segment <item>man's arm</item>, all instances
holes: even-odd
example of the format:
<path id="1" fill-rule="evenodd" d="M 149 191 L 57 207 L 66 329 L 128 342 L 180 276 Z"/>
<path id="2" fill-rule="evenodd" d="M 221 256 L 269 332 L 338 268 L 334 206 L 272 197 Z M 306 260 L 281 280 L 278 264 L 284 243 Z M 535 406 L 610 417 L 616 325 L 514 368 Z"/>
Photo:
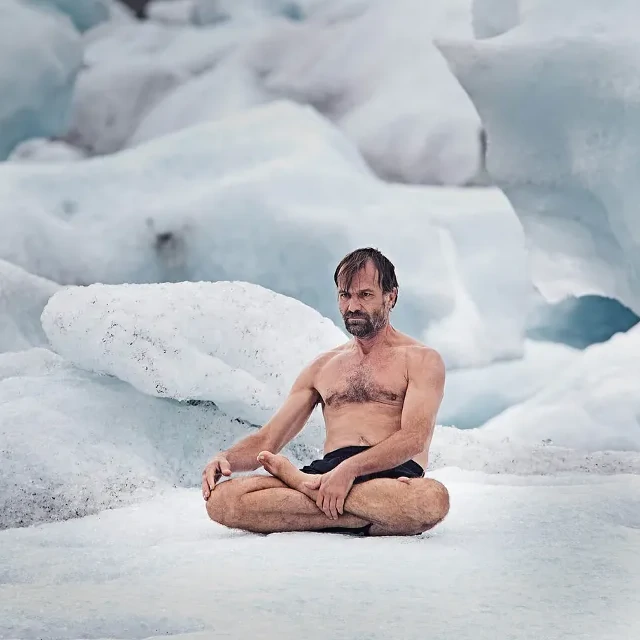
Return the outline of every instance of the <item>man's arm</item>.
<path id="1" fill-rule="evenodd" d="M 244 438 L 227 450 L 220 453 L 229 461 L 232 471 L 248 471 L 257 469 L 260 465 L 256 457 L 264 449 L 276 454 L 302 430 L 320 398 L 314 384 L 318 358 L 302 371 L 296 380 L 286 400 L 281 407 L 265 425 L 255 433 Z"/>
<path id="2" fill-rule="evenodd" d="M 347 466 L 354 477 L 386 470 L 406 462 L 425 450 L 430 444 L 434 429 L 437 415 L 444 392 L 445 368 L 441 357 L 436 351 L 424 348 L 415 353 L 410 354 L 408 360 L 408 384 L 401 417 L 401 429 L 388 438 L 367 450 L 344 461 L 340 466 Z"/>

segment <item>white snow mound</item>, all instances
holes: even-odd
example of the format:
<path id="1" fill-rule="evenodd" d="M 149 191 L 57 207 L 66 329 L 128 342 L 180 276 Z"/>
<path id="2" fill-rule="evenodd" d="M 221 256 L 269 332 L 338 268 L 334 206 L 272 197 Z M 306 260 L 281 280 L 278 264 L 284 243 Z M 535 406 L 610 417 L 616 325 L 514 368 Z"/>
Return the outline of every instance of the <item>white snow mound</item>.
<path id="1" fill-rule="evenodd" d="M 145 285 L 93 286 L 69 289 L 52 298 L 42 316 L 43 326 L 55 350 L 79 366 L 91 371 L 108 373 L 128 382 L 145 394 L 182 400 L 211 400 L 227 414 L 261 424 L 267 421 L 284 400 L 296 377 L 318 355 L 345 342 L 347 338 L 333 323 L 302 303 L 252 284 L 219 282 Z"/>

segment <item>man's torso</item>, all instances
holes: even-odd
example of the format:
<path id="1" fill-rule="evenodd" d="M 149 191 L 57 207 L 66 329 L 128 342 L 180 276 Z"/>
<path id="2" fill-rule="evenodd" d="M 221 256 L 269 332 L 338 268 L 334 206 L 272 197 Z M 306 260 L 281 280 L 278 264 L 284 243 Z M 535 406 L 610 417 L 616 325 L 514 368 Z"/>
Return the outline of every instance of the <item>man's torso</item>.
<path id="1" fill-rule="evenodd" d="M 357 445 L 374 445 L 384 440 L 400 429 L 403 405 L 408 383 L 408 363 L 418 349 L 425 349 L 424 345 L 402 334 L 396 344 L 390 345 L 364 356 L 358 353 L 351 342 L 326 354 L 316 376 L 315 387 L 320 397 L 326 428 L 325 452 L 333 451 L 342 447 Z M 413 459 L 422 466 L 426 467 L 428 451 L 426 450 Z"/>

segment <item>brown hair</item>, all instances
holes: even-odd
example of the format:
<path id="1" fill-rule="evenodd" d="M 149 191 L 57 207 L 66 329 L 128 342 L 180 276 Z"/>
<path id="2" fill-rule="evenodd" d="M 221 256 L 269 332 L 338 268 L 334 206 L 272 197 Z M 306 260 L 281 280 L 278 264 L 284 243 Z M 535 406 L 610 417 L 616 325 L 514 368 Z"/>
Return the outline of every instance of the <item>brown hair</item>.
<path id="1" fill-rule="evenodd" d="M 384 293 L 388 293 L 399 288 L 395 272 L 395 268 L 391 261 L 375 248 L 368 247 L 355 250 L 348 254 L 341 260 L 336 269 L 334 275 L 334 281 L 337 287 L 339 277 L 344 280 L 344 289 L 349 288 L 354 277 L 365 266 L 370 259 L 377 270 L 378 278 L 378 283 Z"/>

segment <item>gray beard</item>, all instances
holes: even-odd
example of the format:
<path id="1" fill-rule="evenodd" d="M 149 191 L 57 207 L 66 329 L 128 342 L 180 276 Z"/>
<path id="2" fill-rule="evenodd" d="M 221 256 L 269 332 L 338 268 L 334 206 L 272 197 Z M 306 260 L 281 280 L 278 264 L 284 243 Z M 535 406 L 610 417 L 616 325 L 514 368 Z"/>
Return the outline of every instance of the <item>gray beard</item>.
<path id="1" fill-rule="evenodd" d="M 378 333 L 387 323 L 383 317 L 375 314 L 372 319 L 371 317 L 363 318 L 357 322 L 350 322 L 353 318 L 344 319 L 345 327 L 348 333 L 359 338 L 371 337 Z"/>

